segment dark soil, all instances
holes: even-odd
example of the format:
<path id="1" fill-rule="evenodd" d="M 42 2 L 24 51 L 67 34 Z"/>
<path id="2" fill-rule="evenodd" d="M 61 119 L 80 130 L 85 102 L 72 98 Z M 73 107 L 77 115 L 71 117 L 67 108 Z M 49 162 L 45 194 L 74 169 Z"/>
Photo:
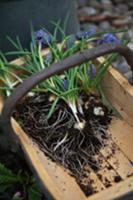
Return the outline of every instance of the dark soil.
<path id="1" fill-rule="evenodd" d="M 71 175 L 75 177 L 77 182 L 85 193 L 86 195 L 90 195 L 96 192 L 92 187 L 91 184 L 93 180 L 89 180 L 89 170 L 87 175 L 85 174 L 88 165 L 96 172 L 100 167 L 99 160 L 94 156 L 99 154 L 99 150 L 105 146 L 108 139 L 110 137 L 107 130 L 112 118 L 112 114 L 104 104 L 101 101 L 100 97 L 96 95 L 86 96 L 81 96 L 82 102 L 84 102 L 82 106 L 83 107 L 84 117 L 79 113 L 79 118 L 84 124 L 84 129 L 77 129 L 76 127 L 77 123 L 71 111 L 67 105 L 60 100 L 56 106 L 55 111 L 52 115 L 50 119 L 47 119 L 47 115 L 50 108 L 52 104 L 49 100 L 49 95 L 43 94 L 39 94 L 32 97 L 27 97 L 18 104 L 14 113 L 14 116 L 25 131 L 38 145 L 41 150 L 49 157 L 54 161 L 64 166 L 68 170 Z M 96 116 L 94 113 L 94 108 L 101 107 L 104 112 L 104 116 Z M 82 180 L 88 176 L 88 182 L 85 184 L 82 183 Z"/>

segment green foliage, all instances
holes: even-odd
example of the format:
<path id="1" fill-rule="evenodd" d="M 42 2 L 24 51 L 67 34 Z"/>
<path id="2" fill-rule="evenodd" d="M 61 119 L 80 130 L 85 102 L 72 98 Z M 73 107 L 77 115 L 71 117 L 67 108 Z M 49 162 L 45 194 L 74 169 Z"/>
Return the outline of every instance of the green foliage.
<path id="1" fill-rule="evenodd" d="M 29 188 L 28 191 L 28 200 L 40 200 L 42 197 L 42 195 L 39 190 L 36 184 L 34 179 L 32 180 L 33 182 Z"/>
<path id="2" fill-rule="evenodd" d="M 0 90 L 1 89 L 6 91 L 6 95 L 9 96 L 11 91 L 12 91 L 17 84 L 22 82 L 21 78 L 16 75 L 13 71 L 13 69 L 17 68 L 18 70 L 18 66 L 11 64 L 9 64 L 6 58 L 2 53 L 1 51 L 0 54 L 0 82 L 1 80 L 4 84 L 4 86 L 0 86 Z"/>
<path id="3" fill-rule="evenodd" d="M 34 178 L 30 176 L 27 172 L 24 172 L 20 170 L 19 171 L 17 174 L 14 173 L 9 169 L 2 164 L 0 162 L 0 193 L 2 193 L 8 191 L 8 189 L 16 185 L 20 185 L 20 186 L 25 192 L 25 197 L 23 197 L 23 199 L 34 200 L 41 200 L 42 196 L 42 195 L 39 190 L 37 186 Z M 22 199 L 17 197 L 12 200 L 20 199 Z"/>
<path id="4" fill-rule="evenodd" d="M 102 34 L 107 33 L 105 32 L 97 33 L 87 39 L 83 39 L 77 42 L 73 40 L 71 42 L 72 36 L 66 36 L 65 32 L 60 26 L 60 22 L 56 23 L 52 22 L 55 26 L 55 30 L 53 35 L 43 28 L 43 30 L 49 34 L 52 42 L 48 42 L 48 46 L 50 51 L 48 55 L 42 55 L 42 43 L 37 44 L 33 28 L 31 30 L 31 39 L 30 50 L 24 49 L 21 44 L 18 36 L 15 43 L 11 38 L 8 38 L 13 45 L 16 49 L 16 51 L 7 53 L 7 55 L 18 55 L 20 58 L 23 54 L 23 58 L 25 62 L 25 66 L 21 66 L 21 68 L 25 68 L 26 74 L 22 74 L 14 78 L 17 80 L 13 84 L 9 83 L 9 77 L 7 82 L 7 76 L 5 72 L 7 62 L 4 57 L 4 76 L 1 77 L 6 77 L 4 80 L 5 86 L 3 87 L 10 95 L 10 91 L 19 83 L 26 78 L 28 78 L 30 75 L 49 67 L 52 63 L 60 61 L 69 56 L 77 52 L 88 48 L 88 45 L 95 41 L 99 39 Z M 88 94 L 97 91 L 99 91 L 98 87 L 108 68 L 114 60 L 116 60 L 118 56 L 117 54 L 112 54 L 107 56 L 104 63 L 95 66 L 96 68 L 96 75 L 94 78 L 92 72 L 92 68 L 90 67 L 90 73 L 88 76 L 88 68 L 92 63 L 91 61 L 83 64 L 72 69 L 67 70 L 61 75 L 56 75 L 42 82 L 37 86 L 33 90 L 33 92 L 45 92 L 49 91 L 51 93 L 55 95 L 55 100 L 48 114 L 48 118 L 50 118 L 59 99 L 64 100 L 68 104 L 72 111 L 77 121 L 79 121 L 77 114 L 78 110 L 82 114 L 82 107 L 79 100 L 80 93 L 83 91 Z M 62 36 L 62 41 L 59 46 L 57 38 L 58 33 Z M 123 32 L 126 30 L 120 30 L 114 31 L 114 29 L 112 33 Z M 15 69 L 20 69 L 19 67 L 15 66 Z M 8 69 L 8 73 L 11 73 L 11 70 Z M 1 65 L 3 67 L 3 61 Z M 9 67 L 12 69 L 12 66 Z"/>

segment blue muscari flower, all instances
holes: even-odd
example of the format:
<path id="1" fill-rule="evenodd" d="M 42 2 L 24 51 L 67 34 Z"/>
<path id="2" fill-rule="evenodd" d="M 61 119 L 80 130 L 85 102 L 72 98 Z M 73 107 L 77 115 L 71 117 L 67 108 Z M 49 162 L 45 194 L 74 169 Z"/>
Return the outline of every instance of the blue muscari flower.
<path id="1" fill-rule="evenodd" d="M 35 34 L 35 38 L 38 39 L 42 39 L 44 32 L 41 28 L 40 30 L 36 31 Z"/>
<path id="2" fill-rule="evenodd" d="M 89 77 L 90 75 L 91 74 L 93 78 L 96 76 L 96 66 L 95 68 L 94 64 L 90 64 L 87 70 L 87 73 Z"/>
<path id="3" fill-rule="evenodd" d="M 83 39 L 84 39 L 84 37 L 85 33 L 82 31 L 80 31 L 76 33 L 76 39 L 80 40 Z"/>
<path id="4" fill-rule="evenodd" d="M 44 64 L 47 65 L 49 65 L 51 63 L 52 59 L 52 54 L 50 53 L 48 54 L 47 54 L 44 60 Z"/>
<path id="5" fill-rule="evenodd" d="M 51 39 L 50 35 L 46 32 L 43 30 L 41 29 L 35 32 L 35 39 L 38 44 L 40 43 L 45 47 L 46 45 L 47 47 L 50 42 L 51 44 Z"/>
<path id="6" fill-rule="evenodd" d="M 84 32 L 85 31 L 81 31 L 77 32 L 76 37 L 77 40 L 86 39 L 87 39 L 92 36 L 96 33 L 96 30 L 93 28 L 89 29 L 88 30 Z"/>
<path id="7" fill-rule="evenodd" d="M 66 45 L 67 49 L 72 47 L 74 44 L 76 40 L 76 36 L 74 35 L 70 35 L 70 36 L 66 42 Z"/>
<path id="8" fill-rule="evenodd" d="M 63 81 L 63 86 L 66 91 L 68 88 L 68 81 L 69 80 L 65 79 Z"/>
<path id="9" fill-rule="evenodd" d="M 111 33 L 106 33 L 105 35 L 104 33 L 101 39 L 101 41 L 100 39 L 98 43 L 101 44 L 108 43 L 112 43 L 121 44 L 120 40 L 113 34 Z"/>

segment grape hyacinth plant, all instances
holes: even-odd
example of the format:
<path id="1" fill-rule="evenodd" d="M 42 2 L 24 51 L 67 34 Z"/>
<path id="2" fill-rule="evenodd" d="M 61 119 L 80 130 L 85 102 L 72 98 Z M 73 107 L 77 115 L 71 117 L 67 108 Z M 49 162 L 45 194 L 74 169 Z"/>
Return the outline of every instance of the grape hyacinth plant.
<path id="1" fill-rule="evenodd" d="M 92 64 L 88 66 L 88 68 L 87 72 L 88 76 L 92 76 L 94 78 L 96 75 L 96 68 L 94 64 Z"/>
<path id="2" fill-rule="evenodd" d="M 80 31 L 76 33 L 76 39 L 78 40 L 87 39 L 95 35 L 96 34 L 96 30 L 94 28 L 90 28 L 92 29 L 88 29 L 87 31 Z"/>
<path id="3" fill-rule="evenodd" d="M 13 72 L 13 68 L 14 69 L 19 67 L 9 63 L 8 62 L 6 58 L 3 54 L 4 53 L 0 52 L 0 81 L 5 85 L 0 86 L 0 89 L 4 91 L 5 91 L 6 95 L 6 96 L 10 96 L 10 95 L 13 90 L 18 84 L 23 82 L 21 78 Z"/>
<path id="4" fill-rule="evenodd" d="M 107 34 L 103 34 L 101 38 L 98 42 L 98 44 L 111 43 L 121 44 L 121 42 L 114 34 L 110 33 L 105 33 Z"/>
<path id="5" fill-rule="evenodd" d="M 35 39 L 38 45 L 39 44 L 41 43 L 42 47 L 47 47 L 50 42 L 51 44 L 51 38 L 49 34 L 45 31 L 42 29 L 41 29 L 35 32 Z"/>
<path id="6" fill-rule="evenodd" d="M 88 163 L 94 170 L 100 167 L 97 159 L 98 155 L 98 149 L 105 146 L 105 140 L 109 137 L 107 129 L 109 124 L 114 116 L 112 114 L 113 108 L 107 100 L 102 87 L 101 82 L 110 66 L 118 57 L 118 53 L 113 53 L 107 56 L 106 56 L 103 62 L 98 62 L 97 60 L 87 61 L 82 64 L 77 64 L 75 67 L 53 76 L 41 82 L 30 91 L 32 95 L 28 93 L 23 100 L 17 105 L 13 115 L 19 122 L 26 133 L 35 141 L 36 141 L 42 151 L 54 161 L 59 163 L 69 170 L 71 174 L 75 177 L 78 183 L 81 183 L 82 176 Z M 30 49 L 24 49 L 21 44 L 18 38 L 16 43 L 10 39 L 11 43 L 16 47 L 16 51 L 6 53 L 6 56 L 12 55 L 16 55 L 22 59 L 24 63 L 21 67 L 7 63 L 6 57 L 0 54 L 0 69 L 3 74 L 1 79 L 6 86 L 0 86 L 6 92 L 6 96 L 10 95 L 9 91 L 11 91 L 20 83 L 31 76 L 44 70 L 49 68 L 52 64 L 57 68 L 63 65 L 57 63 L 67 58 L 75 54 L 79 57 L 81 53 L 86 59 L 86 53 L 84 56 L 84 50 L 92 48 L 92 45 L 107 43 L 113 43 L 126 45 L 128 41 L 122 41 L 115 36 L 115 32 L 123 32 L 123 30 L 119 30 L 110 32 L 103 32 L 99 33 L 94 30 L 88 30 L 83 32 L 79 32 L 75 35 L 66 35 L 63 29 L 56 23 L 54 34 L 52 35 L 44 29 L 34 32 L 32 29 L 31 38 Z M 62 41 L 58 43 L 57 35 L 58 31 L 62 37 Z M 13 72 L 14 68 L 17 71 L 16 76 Z M 20 69 L 24 70 L 24 73 L 19 73 Z M 47 47 L 44 52 L 43 49 L 44 47 Z M 12 80 L 14 80 L 14 85 L 12 85 Z M 64 65 L 67 66 L 66 62 Z"/>
<path id="7" fill-rule="evenodd" d="M 56 24 L 55 32 L 53 36 L 44 29 L 41 29 L 33 33 L 32 29 L 32 39 L 30 47 L 31 47 L 30 51 L 22 48 L 19 39 L 17 44 L 10 39 L 13 45 L 16 46 L 18 51 L 18 56 L 22 55 L 26 55 L 28 52 L 29 58 L 25 57 L 25 68 L 27 72 L 27 75 L 20 75 L 19 82 L 29 76 L 28 74 L 32 74 L 48 67 L 54 62 L 61 60 L 73 54 L 78 51 L 86 49 L 89 43 L 97 40 L 98 44 L 110 42 L 120 43 L 120 41 L 114 34 L 114 30 L 113 33 L 97 33 L 95 29 L 89 29 L 85 31 L 78 32 L 73 38 L 80 40 L 77 42 L 73 40 L 72 45 L 68 46 L 68 42 L 73 36 L 66 36 L 63 30 Z M 48 91 L 55 95 L 55 101 L 48 115 L 50 117 L 53 112 L 56 105 L 59 99 L 63 99 L 70 107 L 77 121 L 80 121 L 77 114 L 79 110 L 84 110 L 82 109 L 78 99 L 81 92 L 84 91 L 88 93 L 86 94 L 92 93 L 97 90 L 101 80 L 106 72 L 111 63 L 117 58 L 117 54 L 113 54 L 108 58 L 107 58 L 103 64 L 99 67 L 90 62 L 64 72 L 64 81 L 59 74 L 52 77 L 44 82 L 40 83 L 37 87 L 32 90 L 40 92 L 44 91 Z M 42 48 L 48 46 L 51 52 L 43 56 L 41 52 Z M 56 38 L 57 33 L 57 29 L 62 35 L 63 39 L 59 45 Z M 17 52 L 14 52 L 16 56 Z"/>

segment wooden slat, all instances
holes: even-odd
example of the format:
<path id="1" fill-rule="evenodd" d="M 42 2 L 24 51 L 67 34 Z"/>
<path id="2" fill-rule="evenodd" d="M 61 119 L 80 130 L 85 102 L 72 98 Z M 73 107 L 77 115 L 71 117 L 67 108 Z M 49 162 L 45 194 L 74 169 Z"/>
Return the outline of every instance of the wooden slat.
<path id="1" fill-rule="evenodd" d="M 85 173 L 86 177 L 84 177 L 81 183 L 87 185 L 88 183 L 90 184 L 91 182 L 91 188 L 93 188 L 93 192 L 98 193 L 96 192 L 100 192 L 105 189 L 105 186 L 104 185 L 100 180 L 96 174 L 92 169 L 91 167 L 87 165 L 85 168 Z"/>
<path id="2" fill-rule="evenodd" d="M 116 185 L 115 178 L 116 177 L 118 177 L 118 175 L 116 171 L 112 168 L 113 169 L 110 169 L 106 167 L 107 168 L 102 169 L 97 172 L 97 174 L 99 177 L 99 178 L 102 182 L 106 188 L 110 187 L 114 185 Z"/>
<path id="3" fill-rule="evenodd" d="M 74 199 L 79 199 L 79 194 L 76 192 L 78 192 L 79 188 L 78 186 L 74 187 L 75 183 L 75 181 L 71 181 L 70 183 L 71 178 L 64 170 L 64 168 L 60 166 L 59 166 L 55 163 L 50 162 L 49 158 L 46 162 L 46 158 L 45 161 L 43 157 L 44 157 L 43 153 L 39 152 L 38 156 L 39 156 L 43 166 L 44 166 L 48 169 L 46 169 L 50 175 L 51 176 L 52 176 L 55 183 L 59 185 L 61 191 L 67 198 L 65 199 L 73 199 L 74 196 L 76 198 Z M 105 188 L 104 186 L 93 171 L 89 168 L 90 173 L 89 174 L 88 180 L 93 180 L 92 187 L 97 193 Z M 74 192 L 77 193 L 77 195 L 71 193 Z M 85 181 L 87 182 L 87 177 Z M 65 176 L 64 175 L 64 174 L 65 173 L 66 173 Z M 50 166 L 50 171 L 49 169 Z M 67 180 L 68 178 L 68 181 L 65 180 Z M 47 161 L 47 165 L 46 163 Z M 72 190 L 72 192 L 70 191 Z M 67 179 L 66 178 L 67 176 Z M 78 187 L 78 190 L 77 189 Z M 77 196 L 78 195 L 78 198 Z"/>
<path id="4" fill-rule="evenodd" d="M 110 68 L 106 74 L 106 75 L 103 80 L 102 83 L 104 87 L 104 91 L 106 96 L 107 96 L 109 100 L 118 110 L 127 122 L 132 126 L 133 126 L 133 86 L 129 84 L 127 80 L 116 70 L 114 68 Z M 105 59 L 99 59 L 99 61 L 103 61 Z"/>
<path id="5" fill-rule="evenodd" d="M 92 181 L 93 179 L 92 186 L 96 192 L 100 192 L 105 189 L 105 186 L 104 185 L 101 181 L 96 174 L 97 173 L 94 173 L 90 168 L 91 173 L 90 174 L 90 178 Z"/>
<path id="6" fill-rule="evenodd" d="M 109 164 L 113 167 L 120 176 L 122 179 L 126 179 L 129 175 L 133 175 L 133 167 L 131 163 L 125 155 L 120 150 L 117 146 L 112 140 L 108 140 L 107 146 L 101 150 L 102 155 L 106 158 Z"/>
<path id="7" fill-rule="evenodd" d="M 112 122 L 110 128 L 109 126 L 109 131 L 111 134 L 112 138 L 114 141 L 119 147 L 129 160 L 133 163 L 133 128 L 123 120 L 118 119 L 114 119 Z"/>
<path id="8" fill-rule="evenodd" d="M 98 159 L 99 163 L 100 162 L 100 168 L 95 172 L 97 176 L 100 180 L 104 186 L 105 188 L 111 186 L 112 186 L 116 184 L 115 178 L 119 176 L 118 175 L 117 171 L 113 167 L 106 157 L 105 155 L 104 157 L 104 153 L 102 153 L 102 151 L 107 153 L 105 154 L 109 155 L 110 152 L 106 151 L 106 147 L 101 149 L 105 149 L 103 150 L 101 150 L 101 153 L 98 157 L 97 155 Z M 100 156 L 100 160 L 99 159 Z"/>
<path id="9" fill-rule="evenodd" d="M 128 193 L 133 192 L 133 177 L 131 177 L 126 180 L 112 187 L 110 187 L 110 188 L 100 192 L 101 193 L 95 194 L 94 195 L 87 198 L 86 200 L 113 200 L 117 198 L 127 194 Z"/>
<path id="10" fill-rule="evenodd" d="M 57 186 L 59 191 L 62 196 L 62 199 L 69 200 L 73 200 L 74 198 L 79 200 L 81 199 L 85 199 L 85 197 L 83 193 L 75 181 L 75 179 L 68 174 L 67 171 L 64 170 L 64 168 L 54 162 L 51 162 L 51 160 L 45 156 L 43 152 L 39 151 L 38 153 L 38 157 L 39 161 L 43 167 L 43 171 L 45 170 L 49 176 L 52 180 L 53 183 Z M 45 183 L 47 187 L 48 184 L 45 179 Z M 49 187 L 51 187 L 50 184 Z M 55 196 L 56 198 L 56 193 Z"/>

